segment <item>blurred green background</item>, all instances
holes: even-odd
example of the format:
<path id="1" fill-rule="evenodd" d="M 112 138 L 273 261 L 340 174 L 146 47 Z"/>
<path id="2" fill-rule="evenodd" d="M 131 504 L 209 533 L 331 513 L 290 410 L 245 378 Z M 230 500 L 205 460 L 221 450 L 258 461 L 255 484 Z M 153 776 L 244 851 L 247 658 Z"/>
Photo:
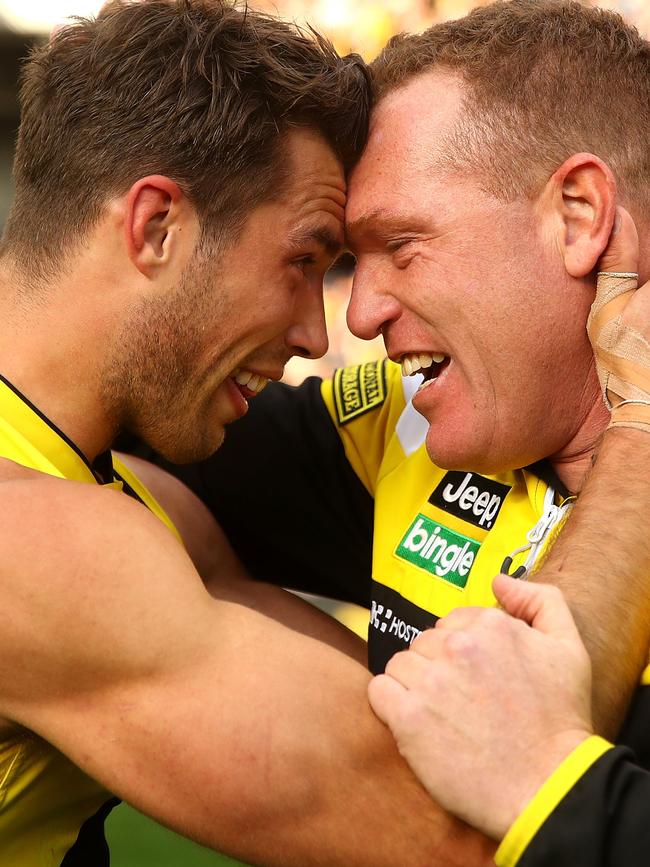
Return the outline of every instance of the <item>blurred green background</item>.
<path id="1" fill-rule="evenodd" d="M 123 804 L 113 810 L 106 824 L 106 832 L 111 852 L 111 867 L 172 867 L 238 867 L 241 863 L 202 847 L 164 828 L 126 805 Z"/>

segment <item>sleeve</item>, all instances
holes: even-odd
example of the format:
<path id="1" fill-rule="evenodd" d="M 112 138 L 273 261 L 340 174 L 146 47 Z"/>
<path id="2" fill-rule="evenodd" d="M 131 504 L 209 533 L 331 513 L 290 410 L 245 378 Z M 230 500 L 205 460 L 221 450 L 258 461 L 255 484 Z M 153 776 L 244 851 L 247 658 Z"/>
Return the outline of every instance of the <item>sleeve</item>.
<path id="1" fill-rule="evenodd" d="M 546 782 L 512 826 L 496 853 L 495 862 L 500 867 L 573 867 L 580 864 L 594 867 L 646 867 L 650 862 L 650 773 L 634 763 L 634 754 L 626 747 L 615 747 L 595 736 L 586 740 L 575 750 Z"/>
<path id="2" fill-rule="evenodd" d="M 228 428 L 224 444 L 209 460 L 185 467 L 163 466 L 184 480 L 207 505 L 224 528 L 239 556 L 255 578 L 306 592 L 353 602 L 369 608 L 370 600 L 373 513 L 373 499 L 346 458 L 343 443 L 321 394 L 321 379 L 309 378 L 298 388 L 271 382 L 260 395 L 251 400 L 248 413 Z"/>
<path id="3" fill-rule="evenodd" d="M 322 397 L 332 422 L 342 443 L 347 461 L 373 498 L 389 443 L 405 405 L 400 366 L 385 360 L 365 363 L 336 370 L 332 379 L 323 381 L 321 388 Z"/>

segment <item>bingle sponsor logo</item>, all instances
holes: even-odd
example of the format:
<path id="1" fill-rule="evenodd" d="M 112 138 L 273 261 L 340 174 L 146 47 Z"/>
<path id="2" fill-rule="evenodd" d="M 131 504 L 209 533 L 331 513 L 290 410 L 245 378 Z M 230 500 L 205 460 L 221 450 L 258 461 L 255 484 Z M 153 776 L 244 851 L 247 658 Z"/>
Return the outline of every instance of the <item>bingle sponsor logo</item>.
<path id="1" fill-rule="evenodd" d="M 477 553 L 481 544 L 434 522 L 419 513 L 394 552 L 397 556 L 460 588 L 464 588 Z"/>
<path id="2" fill-rule="evenodd" d="M 486 529 L 490 529 L 497 517 L 504 500 L 511 487 L 471 472 L 450 471 L 446 474 L 429 499 L 430 503 L 476 526 Z"/>

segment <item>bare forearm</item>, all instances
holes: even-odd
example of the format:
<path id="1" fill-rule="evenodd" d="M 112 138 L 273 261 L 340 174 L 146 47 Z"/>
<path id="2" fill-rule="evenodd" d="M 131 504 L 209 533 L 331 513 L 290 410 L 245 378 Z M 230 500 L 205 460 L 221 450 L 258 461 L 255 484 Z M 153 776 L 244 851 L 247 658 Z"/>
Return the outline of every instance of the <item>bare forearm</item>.
<path id="1" fill-rule="evenodd" d="M 365 696 L 370 675 L 360 664 L 317 639 L 300 635 L 237 604 L 222 601 L 211 640 L 187 667 L 158 684 L 156 676 L 106 699 L 109 705 L 75 698 L 75 724 L 66 716 L 62 738 L 77 730 L 74 744 L 66 744 L 73 758 L 95 776 L 111 790 L 169 826 L 209 846 L 263 867 L 392 867 L 403 864 L 425 867 L 481 867 L 492 863 L 493 844 L 440 809 L 418 783 L 399 754 L 390 733 L 371 712 Z M 89 731 L 103 731 L 102 756 L 87 749 L 85 739 Z M 126 706 L 129 719 L 120 719 L 120 736 L 106 729 L 106 721 Z M 125 785 L 125 769 L 134 771 Z"/>
<path id="2" fill-rule="evenodd" d="M 606 432 L 594 466 L 563 531 L 534 579 L 555 584 L 562 589 L 569 603 L 593 663 L 593 712 L 596 731 L 610 737 L 616 736 L 642 669 L 647 661 L 650 632 L 650 535 L 647 530 L 647 517 L 650 513 L 650 434 L 620 427 Z"/>
<path id="3" fill-rule="evenodd" d="M 492 864 L 493 843 L 446 814 L 427 794 L 398 755 L 393 738 L 370 711 L 364 694 L 369 677 L 346 660 L 334 680 L 327 678 L 325 668 L 314 673 L 323 691 L 320 699 L 306 681 L 301 691 L 307 702 L 296 709 L 297 716 L 278 738 L 287 737 L 284 746 L 277 740 L 268 767 L 275 766 L 274 799 L 259 798 L 257 792 L 248 806 L 249 822 L 262 833 L 253 833 L 245 843 L 233 833 L 232 822 L 221 832 L 233 835 L 228 842 L 239 856 L 254 863 L 286 867 L 390 867 L 406 863 L 420 867 L 466 867 Z"/>
<path id="4" fill-rule="evenodd" d="M 251 707 L 250 726 L 242 726 L 241 713 L 232 720 L 238 732 L 233 738 L 244 748 L 249 737 L 251 754 L 260 748 L 259 727 L 273 733 L 262 762 L 268 774 L 268 787 L 261 787 L 255 779 L 246 808 L 234 789 L 228 802 L 237 805 L 236 815 L 225 822 L 220 832 L 228 835 L 227 846 L 239 847 L 242 841 L 236 829 L 239 816 L 248 832 L 245 848 L 232 850 L 245 860 L 284 867 L 316 865 L 331 867 L 390 867 L 402 863 L 432 867 L 492 864 L 492 843 L 443 811 L 420 786 L 398 753 L 393 738 L 371 711 L 365 695 L 370 676 L 361 660 L 364 643 L 303 602 L 276 589 L 258 585 L 230 583 L 223 591 L 229 605 L 234 601 L 241 603 L 241 617 L 248 621 L 252 595 L 255 599 L 254 609 L 277 622 L 264 626 L 267 650 L 264 663 L 247 649 L 260 647 L 252 637 L 241 646 L 227 670 L 250 671 L 270 694 L 277 711 L 269 713 L 269 702 L 261 702 L 258 711 Z M 251 835 L 250 828 L 273 829 L 270 836 L 262 830 L 261 836 Z M 333 626 L 343 634 L 332 634 Z"/>

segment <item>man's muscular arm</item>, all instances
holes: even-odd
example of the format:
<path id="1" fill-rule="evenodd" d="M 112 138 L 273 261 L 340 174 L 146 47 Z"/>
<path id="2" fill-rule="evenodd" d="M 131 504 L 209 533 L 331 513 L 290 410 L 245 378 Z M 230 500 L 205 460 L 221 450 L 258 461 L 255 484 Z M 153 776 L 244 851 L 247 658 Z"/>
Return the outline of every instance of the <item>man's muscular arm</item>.
<path id="1" fill-rule="evenodd" d="M 608 737 L 615 737 L 647 660 L 650 637 L 650 536 L 647 531 L 647 520 L 650 513 L 650 429 L 614 426 L 605 433 L 594 467 L 562 532 L 533 580 L 554 584 L 562 590 L 576 620 L 593 664 L 593 715 L 595 730 Z M 635 272 L 638 266 L 638 238 L 631 217 L 619 207 L 617 230 L 600 262 L 600 271 Z M 646 285 L 633 294 L 620 315 L 623 324 L 650 336 L 650 284 Z M 602 366 L 612 367 L 617 359 L 602 355 Z M 650 350 L 646 358 L 646 375 L 650 378 Z M 600 283 L 596 306 L 603 288 Z M 589 335 L 594 342 L 595 336 L 592 328 Z M 602 352 L 596 344 L 596 356 Z"/>
<path id="2" fill-rule="evenodd" d="M 563 531 L 554 545 L 542 567 L 533 577 L 535 581 L 551 583 L 560 588 L 568 601 L 593 664 L 593 718 L 595 731 L 611 739 L 616 736 L 647 660 L 650 635 L 650 536 L 647 531 L 647 517 L 650 513 L 650 435 L 626 428 L 606 431 L 595 465 Z M 623 635 L 625 652 L 620 651 Z"/>
<path id="3" fill-rule="evenodd" d="M 277 587 L 256 580 L 253 593 L 249 583 L 252 579 L 232 548 L 224 533 L 206 506 L 188 487 L 171 474 L 149 462 L 131 455 L 119 454 L 120 458 L 138 477 L 163 507 L 181 536 L 186 550 L 209 593 L 216 599 L 222 598 L 225 591 L 230 600 L 260 611 L 294 630 L 328 643 L 347 654 L 365 666 L 367 659 L 367 644 L 331 617 L 307 605 L 297 604 L 293 595 Z M 277 576 L 279 585 L 283 576 Z"/>
<path id="4" fill-rule="evenodd" d="M 140 505 L 115 492 L 48 478 L 8 481 L 0 486 L 0 532 L 4 554 L 0 568 L 0 602 L 7 615 L 0 636 L 0 712 L 5 719 L 25 726 L 43 736 L 111 790 L 165 824 L 200 841 L 256 864 L 337 867 L 393 867 L 397 864 L 458 865 L 490 863 L 491 844 L 435 807 L 398 755 L 390 735 L 373 716 L 365 697 L 369 676 L 361 665 L 320 637 L 321 618 L 292 596 L 284 600 L 283 617 L 294 607 L 303 632 L 297 632 L 265 614 L 254 584 L 248 584 L 245 603 L 235 580 L 223 575 L 219 600 L 210 597 L 186 553 L 166 527 Z"/>

